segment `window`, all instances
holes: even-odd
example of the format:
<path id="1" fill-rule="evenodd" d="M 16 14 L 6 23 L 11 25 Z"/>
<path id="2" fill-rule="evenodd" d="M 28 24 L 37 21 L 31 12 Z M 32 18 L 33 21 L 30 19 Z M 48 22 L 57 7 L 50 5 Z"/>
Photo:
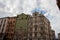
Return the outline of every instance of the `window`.
<path id="1" fill-rule="evenodd" d="M 27 17 L 24 19 L 29 19 Z"/>
<path id="2" fill-rule="evenodd" d="M 11 29 L 11 32 L 14 32 L 14 29 Z"/>
<path id="3" fill-rule="evenodd" d="M 27 40 L 27 38 L 23 39 L 26 40 Z"/>
<path id="4" fill-rule="evenodd" d="M 37 13 L 35 13 L 35 16 L 37 16 Z"/>
<path id="5" fill-rule="evenodd" d="M 42 36 L 43 36 L 42 32 L 41 35 Z"/>
<path id="6" fill-rule="evenodd" d="M 28 40 L 33 40 L 31 38 Z"/>
<path id="7" fill-rule="evenodd" d="M 32 36 L 32 33 L 30 33 L 30 36 Z"/>
<path id="8" fill-rule="evenodd" d="M 40 27 L 42 31 L 44 28 L 44 27 Z"/>
<path id="9" fill-rule="evenodd" d="M 35 37 L 37 37 L 37 33 L 35 33 Z"/>
<path id="10" fill-rule="evenodd" d="M 15 23 L 15 20 L 12 22 Z"/>
<path id="11" fill-rule="evenodd" d="M 35 20 L 35 23 L 37 23 L 37 20 Z"/>
<path id="12" fill-rule="evenodd" d="M 40 38 L 37 39 L 40 40 Z"/>
<path id="13" fill-rule="evenodd" d="M 20 18 L 23 19 L 23 18 L 24 17 Z"/>
<path id="14" fill-rule="evenodd" d="M 10 29 L 6 30 L 9 32 L 10 32 Z"/>
<path id="15" fill-rule="evenodd" d="M 30 27 L 30 31 L 32 31 L 32 27 Z"/>
<path id="16" fill-rule="evenodd" d="M 12 27 L 16 26 L 14 24 L 14 23 L 9 25 Z"/>
<path id="17" fill-rule="evenodd" d="M 37 31 L 37 27 L 35 25 L 35 31 Z"/>
<path id="18" fill-rule="evenodd" d="M 37 30 L 37 25 L 34 25 L 35 29 L 36 32 Z"/>

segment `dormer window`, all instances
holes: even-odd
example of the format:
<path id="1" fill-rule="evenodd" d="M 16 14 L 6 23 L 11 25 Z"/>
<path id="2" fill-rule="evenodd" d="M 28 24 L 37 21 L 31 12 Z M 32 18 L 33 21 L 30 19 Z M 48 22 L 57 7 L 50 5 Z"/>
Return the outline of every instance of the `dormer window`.
<path id="1" fill-rule="evenodd" d="M 33 16 L 38 16 L 39 14 L 39 12 L 35 12 L 34 11 Z"/>
<path id="2" fill-rule="evenodd" d="M 35 13 L 35 16 L 37 16 L 37 13 Z"/>

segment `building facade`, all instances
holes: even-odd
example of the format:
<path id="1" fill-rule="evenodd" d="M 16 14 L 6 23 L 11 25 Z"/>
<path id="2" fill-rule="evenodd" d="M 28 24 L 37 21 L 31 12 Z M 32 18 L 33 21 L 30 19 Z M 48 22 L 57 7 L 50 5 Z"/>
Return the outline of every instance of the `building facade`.
<path id="1" fill-rule="evenodd" d="M 23 13 L 19 15 L 16 17 L 12 17 L 0 18 L 0 40 L 55 40 L 55 31 L 51 29 L 50 22 L 43 14 L 39 14 L 39 12 L 35 12 L 31 15 L 27 15 Z"/>
<path id="2" fill-rule="evenodd" d="M 0 18 L 0 40 L 3 40 L 4 38 L 6 27 L 7 19 L 5 18 Z"/>
<path id="3" fill-rule="evenodd" d="M 14 38 L 14 31 L 16 19 L 16 17 L 7 17 L 5 18 L 1 18 L 0 21 L 0 33 L 3 35 L 0 35 L 1 36 L 0 39 L 2 36 L 2 39 L 0 40 L 14 40 L 13 36 Z"/>
<path id="4" fill-rule="evenodd" d="M 14 31 L 16 19 L 16 17 L 8 17 L 7 20 L 6 30 L 5 35 L 5 39 L 8 40 L 14 40 Z"/>
<path id="5" fill-rule="evenodd" d="M 19 15 L 18 14 L 17 18 L 15 30 L 15 40 L 27 40 L 27 32 L 28 22 L 27 21 L 29 17 L 30 16 L 23 13 Z"/>
<path id="6" fill-rule="evenodd" d="M 60 40 L 60 33 L 58 33 L 58 40 Z"/>
<path id="7" fill-rule="evenodd" d="M 51 29 L 50 34 L 50 40 L 55 40 L 55 31 Z"/>
<path id="8" fill-rule="evenodd" d="M 36 13 L 33 13 L 31 17 L 29 18 L 28 23 L 28 40 L 50 40 L 50 36 L 51 38 L 50 34 L 51 28 L 49 20 L 42 14 L 37 13 L 39 12 L 34 12 Z"/>

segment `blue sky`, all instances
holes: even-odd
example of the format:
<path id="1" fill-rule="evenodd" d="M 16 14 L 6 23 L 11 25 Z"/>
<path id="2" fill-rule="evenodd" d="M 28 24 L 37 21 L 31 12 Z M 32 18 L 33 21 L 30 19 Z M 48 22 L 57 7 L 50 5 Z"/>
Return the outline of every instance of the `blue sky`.
<path id="1" fill-rule="evenodd" d="M 39 14 L 44 14 L 48 11 L 44 10 L 40 9 L 42 8 L 36 7 L 38 8 L 35 8 L 31 11 L 32 13 L 37 12 L 41 13 Z"/>
<path id="2" fill-rule="evenodd" d="M 31 15 L 33 10 L 40 11 L 38 12 L 42 11 L 45 16 L 50 20 L 52 29 L 54 29 L 56 33 L 56 37 L 58 32 L 59 34 L 60 30 L 60 11 L 57 6 L 56 3 L 57 3 L 56 0 L 32 0 L 34 1 L 30 0 L 0 0 L 0 17 L 12 16 L 16 16 L 18 14 L 22 13 L 22 12 L 26 14 L 30 14 Z"/>

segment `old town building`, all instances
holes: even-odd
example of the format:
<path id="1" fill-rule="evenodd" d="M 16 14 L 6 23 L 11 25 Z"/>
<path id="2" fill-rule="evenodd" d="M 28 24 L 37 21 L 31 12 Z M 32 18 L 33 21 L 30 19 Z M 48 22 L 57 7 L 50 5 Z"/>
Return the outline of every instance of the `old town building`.
<path id="1" fill-rule="evenodd" d="M 23 13 L 19 15 L 16 16 L 18 17 L 10 17 L 0 18 L 0 40 L 55 40 L 55 31 L 51 29 L 50 22 L 44 15 L 38 12 L 34 12 L 32 15 L 28 15 Z"/>
<path id="2" fill-rule="evenodd" d="M 50 32 L 50 40 L 55 40 L 55 32 L 56 31 L 52 30 Z"/>
<path id="3" fill-rule="evenodd" d="M 58 33 L 58 40 L 60 40 L 60 33 Z"/>
<path id="4" fill-rule="evenodd" d="M 0 40 L 15 40 L 13 39 L 14 35 L 14 31 L 16 19 L 16 17 L 8 17 L 4 18 L 0 18 L 0 39 L 2 36 L 2 39 Z"/>
<path id="5" fill-rule="evenodd" d="M 6 40 L 14 40 L 14 31 L 16 19 L 16 17 L 8 17 L 7 20 L 6 30 L 5 34 L 6 32 L 5 36 Z"/>
<path id="6" fill-rule="evenodd" d="M 37 13 L 39 12 L 34 12 L 36 13 L 33 13 L 31 17 L 29 18 L 28 23 L 28 40 L 50 40 L 50 34 L 51 28 L 49 20 L 42 14 Z M 52 32 L 52 34 L 53 34 L 53 33 Z M 54 34 L 54 36 L 55 36 L 55 35 Z"/>
<path id="7" fill-rule="evenodd" d="M 0 18 L 0 40 L 3 40 L 5 34 L 6 26 L 6 22 L 7 22 L 6 18 Z"/>
<path id="8" fill-rule="evenodd" d="M 15 40 L 27 40 L 27 32 L 28 22 L 27 21 L 29 17 L 30 16 L 23 13 L 19 15 L 18 14 L 17 18 L 15 30 Z"/>

